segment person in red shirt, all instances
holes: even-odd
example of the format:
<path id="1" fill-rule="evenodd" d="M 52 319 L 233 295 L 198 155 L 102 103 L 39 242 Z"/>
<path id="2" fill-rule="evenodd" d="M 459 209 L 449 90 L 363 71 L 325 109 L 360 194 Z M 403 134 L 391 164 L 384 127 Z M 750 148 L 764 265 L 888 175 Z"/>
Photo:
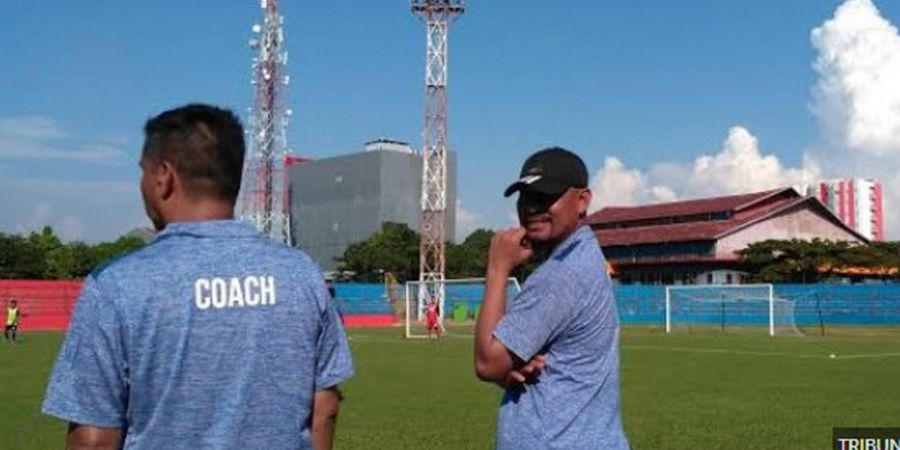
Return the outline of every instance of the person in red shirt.
<path id="1" fill-rule="evenodd" d="M 426 315 L 426 322 L 429 339 L 436 339 L 440 337 L 441 329 L 439 321 L 439 314 L 440 316 L 439 305 L 435 299 L 431 299 L 428 304 Z"/>

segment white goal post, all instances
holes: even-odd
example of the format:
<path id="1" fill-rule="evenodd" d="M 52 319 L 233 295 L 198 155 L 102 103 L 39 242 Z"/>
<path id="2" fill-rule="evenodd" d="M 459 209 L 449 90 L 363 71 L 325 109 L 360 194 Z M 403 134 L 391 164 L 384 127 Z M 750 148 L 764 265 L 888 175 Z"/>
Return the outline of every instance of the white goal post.
<path id="1" fill-rule="evenodd" d="M 425 322 L 428 303 L 428 292 L 437 292 L 439 318 L 438 323 L 442 330 L 448 307 L 453 308 L 459 304 L 465 304 L 468 311 L 469 306 L 479 307 L 483 299 L 485 278 L 465 278 L 443 280 L 443 289 L 429 289 L 429 285 L 439 284 L 439 281 L 408 281 L 405 285 L 405 337 L 410 338 L 427 338 L 427 331 Z M 521 289 L 518 280 L 514 277 L 509 277 L 507 281 L 507 298 L 511 300 Z"/>
<path id="2" fill-rule="evenodd" d="M 794 302 L 790 300 L 777 298 L 772 284 L 740 284 L 736 285 L 678 285 L 666 286 L 665 295 L 665 327 L 667 334 L 686 327 L 689 332 L 695 327 L 719 327 L 723 333 L 726 327 L 767 327 L 769 336 L 802 334 L 795 325 Z"/>

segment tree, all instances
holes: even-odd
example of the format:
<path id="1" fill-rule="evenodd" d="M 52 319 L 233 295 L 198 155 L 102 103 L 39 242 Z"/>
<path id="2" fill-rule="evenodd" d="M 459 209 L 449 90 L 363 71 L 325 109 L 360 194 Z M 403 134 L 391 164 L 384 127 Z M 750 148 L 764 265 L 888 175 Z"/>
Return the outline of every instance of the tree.
<path id="1" fill-rule="evenodd" d="M 25 274 L 22 270 L 21 263 L 27 258 L 28 250 L 27 242 L 22 236 L 0 234 L 0 278 L 12 279 L 15 278 L 26 278 Z"/>
<path id="2" fill-rule="evenodd" d="M 448 243 L 446 256 L 447 260 L 447 278 L 463 278 L 484 277 L 487 266 L 487 255 L 494 232 L 487 229 L 478 229 L 473 232 L 460 244 L 456 244 Z"/>
<path id="3" fill-rule="evenodd" d="M 33 232 L 28 235 L 26 239 L 27 247 L 26 253 L 22 255 L 23 259 L 19 261 L 19 265 L 23 273 L 23 278 L 40 279 L 52 279 L 51 269 L 48 264 L 47 255 L 63 246 L 62 242 L 55 234 L 51 226 L 46 226 L 39 232 Z"/>
<path id="4" fill-rule="evenodd" d="M 746 248 L 738 252 L 746 269 L 751 273 L 751 281 L 777 283 L 811 283 L 824 281 L 845 268 L 855 268 L 883 270 L 900 267 L 900 242 L 878 242 L 865 245 L 857 245 L 841 241 L 835 242 L 816 239 L 810 241 L 794 240 L 767 240 L 751 244 Z"/>
<path id="5" fill-rule="evenodd" d="M 0 234 L 0 278 L 35 279 L 76 279 L 85 277 L 98 265 L 115 256 L 140 247 L 144 245 L 144 241 L 137 237 L 122 237 L 112 242 L 104 242 L 93 246 L 77 241 L 65 244 L 55 234 L 51 227 L 45 227 L 39 232 L 33 232 L 26 236 Z"/>
<path id="6" fill-rule="evenodd" d="M 405 224 L 393 222 L 384 222 L 381 229 L 363 241 L 350 245 L 338 261 L 338 270 L 353 272 L 356 280 L 361 281 L 374 282 L 381 281 L 384 272 L 392 272 L 401 283 L 410 280 L 417 279 L 419 267 L 419 235 Z"/>
<path id="7" fill-rule="evenodd" d="M 419 263 L 419 235 L 403 223 L 385 222 L 379 231 L 371 235 L 363 241 L 350 245 L 339 259 L 337 267 L 339 271 L 355 273 L 353 279 L 358 281 L 375 282 L 381 281 L 384 272 L 392 272 L 400 283 L 418 279 Z M 489 247 L 494 231 L 487 229 L 478 229 L 473 232 L 460 244 L 446 243 L 446 263 L 445 274 L 447 279 L 472 278 L 484 277 L 486 273 Z M 512 275 L 522 280 L 540 264 L 540 258 L 536 257 L 515 271 Z"/>
<path id="8" fill-rule="evenodd" d="M 72 279 L 76 277 L 75 268 L 75 261 L 71 247 L 62 245 L 49 251 L 45 255 L 45 277 L 49 279 L 68 280 Z"/>
<path id="9" fill-rule="evenodd" d="M 99 262 L 96 256 L 95 248 L 83 242 L 77 241 L 68 244 L 72 255 L 72 272 L 73 278 L 82 278 L 87 276 Z"/>
<path id="10" fill-rule="evenodd" d="M 142 247 L 145 243 L 141 238 L 133 236 L 123 236 L 114 241 L 101 243 L 95 246 L 93 250 L 93 266 L 98 265 L 112 258 Z"/>

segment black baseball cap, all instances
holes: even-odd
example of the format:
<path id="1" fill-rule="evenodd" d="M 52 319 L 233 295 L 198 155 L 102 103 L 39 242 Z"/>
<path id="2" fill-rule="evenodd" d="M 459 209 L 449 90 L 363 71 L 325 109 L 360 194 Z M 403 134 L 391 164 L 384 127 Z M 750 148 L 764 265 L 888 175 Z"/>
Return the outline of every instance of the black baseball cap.
<path id="1" fill-rule="evenodd" d="M 569 188 L 586 188 L 588 183 L 588 176 L 586 167 L 581 158 L 572 152 L 559 147 L 553 147 L 541 150 L 533 154 L 524 162 L 520 174 L 520 178 L 506 189 L 503 196 L 508 197 L 514 193 L 523 190 L 531 190 L 550 195 L 561 194 Z"/>

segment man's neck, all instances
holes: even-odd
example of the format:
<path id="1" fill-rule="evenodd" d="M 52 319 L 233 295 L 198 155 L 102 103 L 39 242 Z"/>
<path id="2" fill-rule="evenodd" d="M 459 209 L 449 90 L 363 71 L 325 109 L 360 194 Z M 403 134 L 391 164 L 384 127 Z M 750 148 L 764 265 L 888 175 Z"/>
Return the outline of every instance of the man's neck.
<path id="1" fill-rule="evenodd" d="M 217 220 L 230 220 L 234 218 L 234 207 L 230 203 L 206 200 L 187 203 L 182 207 L 178 208 L 171 212 L 167 218 L 166 223 L 187 222 L 212 221 Z"/>

